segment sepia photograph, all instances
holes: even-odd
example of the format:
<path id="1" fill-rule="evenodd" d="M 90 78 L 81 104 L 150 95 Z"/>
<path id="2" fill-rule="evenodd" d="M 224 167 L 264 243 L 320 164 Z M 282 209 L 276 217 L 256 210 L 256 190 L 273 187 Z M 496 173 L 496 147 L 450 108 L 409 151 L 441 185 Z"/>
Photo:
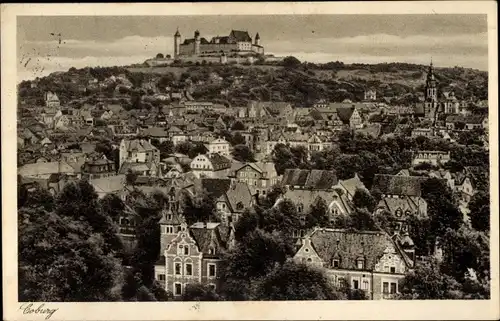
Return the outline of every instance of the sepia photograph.
<path id="1" fill-rule="evenodd" d="M 10 319 L 59 319 L 69 307 L 58 303 L 157 303 L 165 312 L 178 303 L 191 312 L 223 302 L 231 305 L 232 318 L 240 318 L 236 306 L 294 301 L 295 310 L 306 304 L 349 301 L 361 310 L 364 304 L 414 304 L 432 301 L 488 304 L 498 297 L 498 167 L 496 15 L 496 5 L 486 5 L 482 12 L 377 12 L 355 11 L 366 3 L 343 3 L 354 11 L 326 10 L 331 4 L 302 4 L 303 13 L 293 10 L 271 13 L 287 6 L 283 3 L 226 4 L 215 5 L 213 10 L 189 12 L 199 5 L 163 4 L 143 13 L 115 4 L 117 10 L 84 12 L 85 5 L 63 14 L 53 8 L 44 15 L 18 9 L 10 22 L 9 93 L 5 91 L 2 72 L 2 129 L 9 111 L 12 121 L 2 132 L 2 145 L 9 143 L 12 162 L 2 164 L 4 210 L 9 201 L 9 219 L 2 215 L 4 234 L 7 227 L 13 231 L 8 241 L 15 250 L 9 283 L 16 291 L 6 293 L 14 302 Z M 88 319 L 83 308 L 74 319 Z M 484 312 L 498 318 L 498 309 Z M 2 69 L 8 64 L 2 49 Z M 159 318 L 184 319 L 175 314 Z M 248 305 L 249 312 L 262 305 Z M 2 30 L 2 43 L 8 31 Z"/>

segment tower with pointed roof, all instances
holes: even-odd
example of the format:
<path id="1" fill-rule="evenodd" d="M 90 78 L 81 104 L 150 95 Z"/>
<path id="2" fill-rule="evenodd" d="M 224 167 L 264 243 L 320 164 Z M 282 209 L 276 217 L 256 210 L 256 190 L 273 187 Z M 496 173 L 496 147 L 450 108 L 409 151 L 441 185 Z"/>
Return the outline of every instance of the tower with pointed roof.
<path id="1" fill-rule="evenodd" d="M 258 32 L 257 31 L 255 38 L 255 45 L 260 46 L 260 36 Z"/>
<path id="2" fill-rule="evenodd" d="M 174 36 L 174 59 L 177 59 L 179 55 L 180 51 L 181 35 L 178 29 L 177 30 Z"/>
<path id="3" fill-rule="evenodd" d="M 437 81 L 434 74 L 432 59 L 427 74 L 425 90 L 425 116 L 434 120 L 435 123 L 437 117 L 439 104 L 438 103 Z"/>

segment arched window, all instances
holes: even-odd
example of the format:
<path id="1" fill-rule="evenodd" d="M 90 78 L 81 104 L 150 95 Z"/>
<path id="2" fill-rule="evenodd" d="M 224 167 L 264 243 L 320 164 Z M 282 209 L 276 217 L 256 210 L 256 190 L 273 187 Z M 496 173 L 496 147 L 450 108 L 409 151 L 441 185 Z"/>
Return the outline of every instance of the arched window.
<path id="1" fill-rule="evenodd" d="M 297 211 L 298 213 L 302 213 L 304 209 L 304 205 L 301 203 L 300 202 L 297 206 Z"/>
<path id="2" fill-rule="evenodd" d="M 236 206 L 237 211 L 238 210 L 242 210 L 244 207 L 242 202 L 238 202 Z"/>

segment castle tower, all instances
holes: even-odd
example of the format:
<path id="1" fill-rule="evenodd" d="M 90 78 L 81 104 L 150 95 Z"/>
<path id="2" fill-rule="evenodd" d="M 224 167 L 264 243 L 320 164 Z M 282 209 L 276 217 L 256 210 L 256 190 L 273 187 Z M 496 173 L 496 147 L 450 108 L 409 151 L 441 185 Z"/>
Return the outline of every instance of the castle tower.
<path id="1" fill-rule="evenodd" d="M 174 60 L 175 58 L 176 60 L 180 53 L 180 48 L 181 36 L 178 29 L 177 30 L 174 36 Z"/>
<path id="2" fill-rule="evenodd" d="M 194 34 L 195 44 L 195 55 L 199 55 L 200 53 L 200 33 L 197 29 Z"/>
<path id="3" fill-rule="evenodd" d="M 260 36 L 258 32 L 255 37 L 255 45 L 260 45 Z"/>

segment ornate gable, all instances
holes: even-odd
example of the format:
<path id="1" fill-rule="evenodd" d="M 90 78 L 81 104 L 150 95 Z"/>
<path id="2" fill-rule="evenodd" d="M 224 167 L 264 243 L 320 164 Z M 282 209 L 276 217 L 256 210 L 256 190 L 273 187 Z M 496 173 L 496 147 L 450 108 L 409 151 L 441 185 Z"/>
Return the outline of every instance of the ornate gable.
<path id="1" fill-rule="evenodd" d="M 393 245 L 388 245 L 385 249 L 382 256 L 375 265 L 374 271 L 377 272 L 391 273 L 402 274 L 406 273 L 407 269 L 407 265 L 401 256 Z"/>

